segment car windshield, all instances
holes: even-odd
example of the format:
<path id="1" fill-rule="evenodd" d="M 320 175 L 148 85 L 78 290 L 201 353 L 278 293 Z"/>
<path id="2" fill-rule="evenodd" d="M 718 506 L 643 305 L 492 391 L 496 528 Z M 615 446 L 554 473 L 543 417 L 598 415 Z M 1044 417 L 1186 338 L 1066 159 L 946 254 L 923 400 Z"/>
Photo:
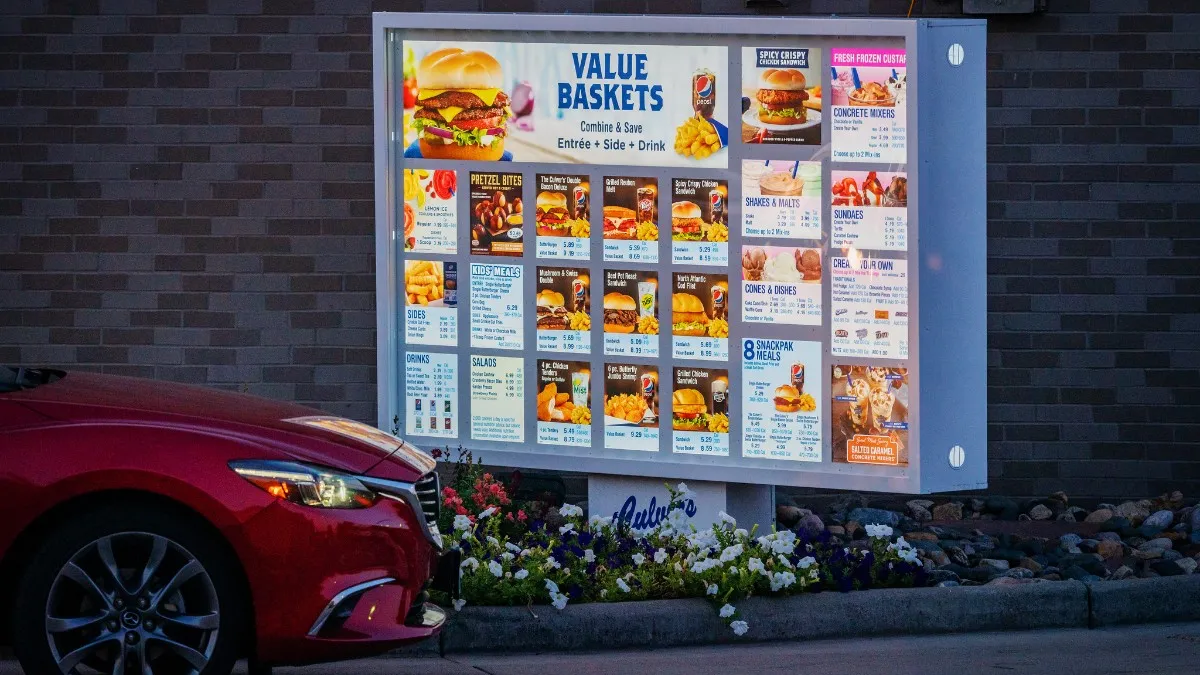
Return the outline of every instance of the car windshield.
<path id="1" fill-rule="evenodd" d="M 64 377 L 65 373 L 57 370 L 45 369 L 25 368 L 14 366 L 0 366 L 0 393 L 4 393 L 25 390 L 52 383 Z"/>

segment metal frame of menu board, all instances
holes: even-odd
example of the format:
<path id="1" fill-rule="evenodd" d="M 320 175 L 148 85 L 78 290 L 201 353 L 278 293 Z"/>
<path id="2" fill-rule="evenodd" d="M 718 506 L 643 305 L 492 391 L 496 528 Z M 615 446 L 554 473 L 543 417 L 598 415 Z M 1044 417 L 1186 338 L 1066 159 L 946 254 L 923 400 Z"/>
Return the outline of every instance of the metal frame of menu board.
<path id="1" fill-rule="evenodd" d="M 985 25 L 984 21 L 774 17 L 600 16 L 501 14 L 375 13 L 373 30 L 379 427 L 390 430 L 398 418 L 400 433 L 422 446 L 464 445 L 490 464 L 619 475 L 915 493 L 986 488 L 986 452 Z M 412 254 L 459 264 L 456 346 L 405 345 L 404 337 L 404 234 L 397 226 L 403 201 L 403 170 L 414 164 L 403 156 L 401 63 L 404 40 L 620 45 L 707 45 L 728 47 L 728 79 L 718 91 L 718 105 L 727 105 L 730 127 L 739 119 L 742 46 L 787 47 L 800 41 L 819 48 L 827 65 L 831 48 L 903 48 L 907 55 L 907 251 L 878 253 L 881 258 L 908 261 L 908 359 L 831 356 L 830 258 L 844 249 L 830 249 L 831 207 L 828 193 L 822 202 L 821 326 L 799 326 L 741 322 L 741 291 L 732 280 L 741 279 L 740 172 L 742 159 L 821 161 L 822 185 L 829 189 L 832 171 L 896 170 L 897 166 L 832 162 L 830 120 L 823 120 L 820 146 L 751 145 L 729 135 L 727 169 L 689 169 L 671 166 L 479 162 L 418 159 L 419 168 L 458 171 L 456 255 Z M 600 208 L 592 209 L 589 262 L 537 259 L 535 237 L 528 236 L 520 259 L 470 255 L 468 173 L 491 170 L 523 173 L 526 204 L 538 192 L 534 177 L 541 173 L 584 174 L 598 187 L 605 176 L 645 176 L 658 178 L 660 213 L 670 213 L 669 187 L 674 176 L 728 179 L 729 266 L 711 271 L 729 274 L 729 362 L 674 361 L 662 287 L 681 266 L 671 264 L 671 241 L 661 221 L 658 265 L 603 262 Z M 821 365 L 808 368 L 808 379 L 820 382 L 818 404 L 824 408 L 820 462 L 742 456 L 740 341 L 747 336 L 821 343 Z M 908 369 L 908 465 L 888 466 L 832 461 L 832 369 L 838 363 Z M 728 457 L 673 453 L 669 395 L 672 367 L 726 367 L 732 396 Z M 657 270 L 662 326 L 658 359 L 604 356 L 600 280 L 604 268 Z M 587 267 L 593 277 L 591 352 L 585 355 L 538 352 L 533 307 L 535 269 L 540 266 Z M 659 448 L 655 453 L 604 448 L 603 365 L 614 362 L 657 365 L 661 395 Z M 537 445 L 536 388 L 538 359 L 588 361 L 593 375 L 591 441 L 588 447 Z M 524 349 L 517 352 L 470 347 L 470 265 L 474 263 L 518 264 L 524 269 Z M 523 358 L 525 389 L 504 404 L 523 406 L 524 442 L 472 441 L 470 432 L 471 356 Z M 454 354 L 457 360 L 457 434 L 452 439 L 406 434 L 405 354 Z M 819 84 L 828 92 L 833 75 L 824 66 Z M 554 105 L 547 95 L 538 105 Z"/>

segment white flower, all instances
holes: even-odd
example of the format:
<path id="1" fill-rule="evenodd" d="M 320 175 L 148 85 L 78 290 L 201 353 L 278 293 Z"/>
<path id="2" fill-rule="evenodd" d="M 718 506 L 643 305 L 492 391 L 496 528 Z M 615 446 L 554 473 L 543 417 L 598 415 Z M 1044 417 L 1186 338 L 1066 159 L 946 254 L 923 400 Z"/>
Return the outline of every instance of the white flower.
<path id="1" fill-rule="evenodd" d="M 555 559 L 552 557 L 547 559 L 546 564 L 547 567 L 553 569 L 561 569 L 562 565 Z"/>
<path id="2" fill-rule="evenodd" d="M 499 577 L 503 576 L 503 569 L 501 565 L 497 562 L 493 560 L 488 563 L 488 569 L 495 577 Z"/>
<path id="3" fill-rule="evenodd" d="M 916 549 L 908 548 L 899 552 L 899 556 L 905 561 L 909 563 L 917 563 L 918 557 Z"/>
<path id="4" fill-rule="evenodd" d="M 584 560 L 589 563 L 594 562 L 596 558 L 594 550 L 589 548 L 584 551 Z"/>
<path id="5" fill-rule="evenodd" d="M 599 529 L 609 527 L 612 522 L 612 518 L 598 515 L 593 515 L 589 520 L 589 526 L 593 529 Z"/>
<path id="6" fill-rule="evenodd" d="M 551 593 L 552 606 L 559 610 L 563 610 L 567 604 L 569 598 L 565 595 L 560 593 Z"/>
<path id="7" fill-rule="evenodd" d="M 719 616 L 722 618 L 728 618 L 734 615 L 736 611 L 735 607 L 729 604 L 725 604 L 719 611 Z"/>
<path id="8" fill-rule="evenodd" d="M 729 562 L 734 560 L 744 552 L 743 546 L 739 544 L 727 547 L 723 550 L 720 556 L 721 562 Z"/>
<path id="9" fill-rule="evenodd" d="M 626 582 L 623 579 L 619 578 L 616 581 L 616 586 L 622 591 L 627 593 L 630 592 L 630 588 Z"/>
<path id="10" fill-rule="evenodd" d="M 461 537 L 462 540 L 468 540 L 472 538 L 472 534 L 470 530 L 467 530 L 462 532 Z"/>
<path id="11" fill-rule="evenodd" d="M 763 562 L 758 558 L 750 558 L 747 567 L 749 571 L 753 573 L 758 572 L 764 572 L 765 568 Z"/>
<path id="12" fill-rule="evenodd" d="M 772 575 L 770 580 L 771 590 L 776 591 L 789 587 L 796 582 L 796 577 L 792 572 L 788 571 L 777 572 Z"/>
<path id="13" fill-rule="evenodd" d="M 455 516 L 453 523 L 453 529 L 456 531 L 462 531 L 471 529 L 472 523 L 468 516 L 460 514 Z"/>
<path id="14" fill-rule="evenodd" d="M 723 524 L 727 524 L 736 528 L 737 520 L 722 510 L 718 514 L 719 521 Z"/>
<path id="15" fill-rule="evenodd" d="M 869 537 L 874 538 L 889 538 L 893 533 L 891 526 L 879 524 L 869 524 L 865 526 L 865 530 Z"/>
<path id="16" fill-rule="evenodd" d="M 714 583 L 715 584 L 709 584 L 706 590 L 706 595 L 717 595 L 719 590 L 718 585 Z"/>
<path id="17" fill-rule="evenodd" d="M 568 523 L 559 528 L 560 534 L 565 534 L 574 530 L 574 524 Z"/>
<path id="18" fill-rule="evenodd" d="M 559 588 L 556 583 L 549 579 L 547 579 L 544 581 L 546 589 L 549 593 L 554 594 L 559 593 Z"/>
<path id="19" fill-rule="evenodd" d="M 485 519 L 493 515 L 497 512 L 497 508 L 493 506 L 494 507 L 489 507 L 483 511 L 479 513 L 478 517 L 481 519 Z"/>
<path id="20" fill-rule="evenodd" d="M 508 551 L 506 551 L 501 554 L 501 558 L 506 561 L 510 561 L 515 558 L 514 554 Z"/>
<path id="21" fill-rule="evenodd" d="M 505 572 L 504 574 L 504 578 L 509 579 L 511 579 L 513 575 L 512 574 L 511 572 Z"/>
<path id="22" fill-rule="evenodd" d="M 681 563 L 677 561 L 674 565 L 674 568 L 676 572 L 681 572 L 683 571 L 683 567 Z"/>
<path id="23" fill-rule="evenodd" d="M 668 559 L 668 555 L 663 547 L 656 550 L 653 560 L 657 564 L 662 564 Z"/>
<path id="24" fill-rule="evenodd" d="M 486 540 L 490 544 L 497 547 L 501 544 L 498 539 L 492 536 L 488 536 Z"/>
<path id="25" fill-rule="evenodd" d="M 641 566 L 645 561 L 645 556 L 640 553 L 636 553 L 631 556 L 633 563 L 637 566 Z"/>
<path id="26" fill-rule="evenodd" d="M 559 510 L 559 514 L 564 517 L 574 517 L 583 515 L 583 511 L 579 506 L 568 504 L 564 504 Z"/>
<path id="27" fill-rule="evenodd" d="M 748 630 L 748 623 L 741 620 L 731 622 L 730 626 L 733 631 L 735 635 L 740 636 L 744 635 Z"/>
<path id="28" fill-rule="evenodd" d="M 601 589 L 600 594 L 599 593 L 600 597 L 601 598 L 603 599 L 607 597 L 607 589 Z"/>
<path id="29" fill-rule="evenodd" d="M 505 542 L 505 548 L 509 551 L 516 553 L 521 553 L 521 548 L 511 542 Z"/>
<path id="30" fill-rule="evenodd" d="M 530 556 L 532 552 L 528 549 L 524 549 L 519 552 L 519 557 L 525 557 Z"/>
<path id="31" fill-rule="evenodd" d="M 788 558 L 781 554 L 781 555 L 777 556 L 777 560 L 784 566 L 790 569 L 794 567 Z"/>
<path id="32" fill-rule="evenodd" d="M 469 568 L 473 570 L 478 568 L 480 563 L 477 559 L 473 557 L 469 557 L 460 563 L 460 568 L 465 569 Z"/>
<path id="33" fill-rule="evenodd" d="M 518 580 L 522 580 L 528 577 L 529 573 L 527 569 L 522 569 L 515 572 L 514 578 Z"/>
<path id="34" fill-rule="evenodd" d="M 812 556 L 808 556 L 803 558 L 797 562 L 797 567 L 802 570 L 807 569 L 812 566 L 816 564 L 816 560 Z"/>
<path id="35" fill-rule="evenodd" d="M 749 533 L 746 529 L 742 528 L 738 528 L 734 530 L 734 535 L 740 540 L 745 540 L 749 538 Z"/>
<path id="36" fill-rule="evenodd" d="M 453 604 L 455 611 L 461 611 L 466 604 L 465 599 L 454 599 Z"/>
<path id="37" fill-rule="evenodd" d="M 721 562 L 716 559 L 705 558 L 696 561 L 692 564 L 691 569 L 692 572 L 698 574 L 702 573 L 712 568 L 720 566 Z"/>
<path id="38" fill-rule="evenodd" d="M 684 482 L 680 482 L 676 487 L 676 492 L 679 493 L 680 498 L 690 495 L 691 492 L 688 486 Z"/>

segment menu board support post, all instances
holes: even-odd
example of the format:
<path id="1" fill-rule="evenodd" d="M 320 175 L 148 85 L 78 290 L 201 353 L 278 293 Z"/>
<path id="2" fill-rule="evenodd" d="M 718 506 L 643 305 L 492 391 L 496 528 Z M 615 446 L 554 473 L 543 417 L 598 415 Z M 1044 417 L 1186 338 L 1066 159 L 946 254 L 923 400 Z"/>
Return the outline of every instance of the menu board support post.
<path id="1" fill-rule="evenodd" d="M 726 493 L 726 512 L 737 520 L 739 526 L 748 529 L 754 525 L 758 525 L 758 535 L 769 534 L 775 523 L 775 486 L 739 483 L 726 483 L 725 487 Z"/>

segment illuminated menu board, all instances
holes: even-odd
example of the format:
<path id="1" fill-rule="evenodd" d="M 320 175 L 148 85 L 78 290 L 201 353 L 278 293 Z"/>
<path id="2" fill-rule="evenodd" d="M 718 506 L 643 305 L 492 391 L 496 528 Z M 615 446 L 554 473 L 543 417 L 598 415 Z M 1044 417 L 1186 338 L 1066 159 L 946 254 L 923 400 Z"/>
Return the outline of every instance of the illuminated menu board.
<path id="1" fill-rule="evenodd" d="M 915 22 L 844 19 L 732 18 L 716 23 L 694 17 L 487 17 L 377 13 L 376 116 L 380 422 L 422 447 L 463 444 L 491 463 L 619 474 L 915 492 L 980 487 L 986 484 L 986 403 L 982 21 Z"/>

